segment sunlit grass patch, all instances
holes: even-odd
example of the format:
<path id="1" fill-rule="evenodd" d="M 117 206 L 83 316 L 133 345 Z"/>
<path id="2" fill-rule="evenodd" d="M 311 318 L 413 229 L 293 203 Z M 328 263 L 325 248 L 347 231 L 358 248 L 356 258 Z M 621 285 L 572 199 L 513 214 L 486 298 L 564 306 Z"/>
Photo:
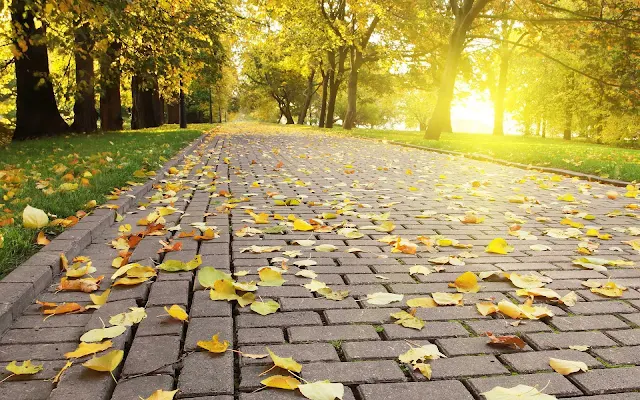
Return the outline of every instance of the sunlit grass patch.
<path id="1" fill-rule="evenodd" d="M 99 205 L 105 202 L 110 192 L 115 188 L 121 188 L 131 182 L 142 182 L 147 178 L 134 176 L 135 171 L 154 171 L 210 126 L 197 125 L 185 130 L 180 130 L 175 126 L 165 126 L 148 130 L 61 136 L 14 143 L 0 149 L 0 233 L 4 238 L 4 243 L 0 251 L 0 278 L 42 247 L 35 244 L 36 230 L 23 228 L 21 216 L 25 205 L 31 205 L 59 218 L 64 218 L 75 215 L 79 210 L 84 210 L 87 203 L 95 199 Z M 44 228 L 49 237 L 62 231 L 60 227 Z"/>

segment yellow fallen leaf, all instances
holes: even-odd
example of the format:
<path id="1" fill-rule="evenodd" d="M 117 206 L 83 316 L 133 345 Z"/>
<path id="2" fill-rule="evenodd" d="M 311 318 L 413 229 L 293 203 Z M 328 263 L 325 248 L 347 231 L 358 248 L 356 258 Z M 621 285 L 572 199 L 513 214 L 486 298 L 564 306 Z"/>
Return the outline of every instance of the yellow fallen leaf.
<path id="1" fill-rule="evenodd" d="M 455 287 L 459 292 L 466 293 L 476 293 L 480 290 L 480 286 L 478 284 L 478 278 L 473 272 L 467 271 L 456 278 L 454 282 L 449 284 L 449 287 Z"/>
<path id="2" fill-rule="evenodd" d="M 73 364 L 73 362 L 71 361 L 67 361 L 63 367 L 61 369 L 51 381 L 51 382 L 56 383 L 58 383 L 60 380 L 62 376 Z"/>
<path id="3" fill-rule="evenodd" d="M 257 224 L 268 224 L 269 222 L 269 215 L 265 213 L 263 213 L 257 214 L 253 213 L 250 215 L 254 218 L 254 222 Z"/>
<path id="4" fill-rule="evenodd" d="M 589 350 L 590 346 L 582 345 L 571 345 L 573 346 L 569 346 L 569 350 L 570 349 L 578 351 L 585 352 Z"/>
<path id="5" fill-rule="evenodd" d="M 116 280 L 112 285 L 113 286 L 131 286 L 140 284 L 145 282 L 149 280 L 150 278 L 145 277 L 131 278 L 127 277 L 123 277 Z"/>
<path id="6" fill-rule="evenodd" d="M 32 207 L 28 204 L 23 211 L 23 216 L 22 214 L 23 222 L 23 227 L 31 229 L 39 229 L 43 228 L 49 224 L 49 218 L 43 210 Z"/>
<path id="7" fill-rule="evenodd" d="M 557 200 L 568 202 L 573 202 L 575 201 L 575 197 L 573 195 L 569 194 L 565 194 L 557 197 Z"/>
<path id="8" fill-rule="evenodd" d="M 414 365 L 413 366 L 414 370 L 418 370 L 424 376 L 429 380 L 431 379 L 432 375 L 432 368 L 430 364 L 422 363 L 418 363 Z"/>
<path id="9" fill-rule="evenodd" d="M 311 400 L 333 400 L 338 399 L 342 400 L 344 396 L 344 385 L 340 383 L 332 383 L 328 381 L 319 381 L 314 383 L 301 384 L 298 388 L 305 397 Z"/>
<path id="10" fill-rule="evenodd" d="M 47 238 L 44 232 L 45 231 L 40 231 L 36 239 L 36 244 L 44 246 L 50 244 L 50 240 L 48 239 Z"/>
<path id="11" fill-rule="evenodd" d="M 43 365 L 36 365 L 31 363 L 31 360 L 26 360 L 20 365 L 17 364 L 17 361 L 12 361 L 8 366 L 7 364 L 6 369 L 15 375 L 32 375 L 37 373 L 43 370 Z"/>
<path id="12" fill-rule="evenodd" d="M 301 219 L 296 219 L 293 224 L 293 230 L 298 231 L 310 231 L 314 229 L 312 225 Z"/>
<path id="13" fill-rule="evenodd" d="M 257 285 L 264 286 L 281 286 L 286 282 L 282 277 L 281 273 L 269 267 L 261 268 L 259 272 L 260 281 Z"/>
<path id="14" fill-rule="evenodd" d="M 175 304 L 168 308 L 164 305 L 164 310 L 172 317 L 180 321 L 188 321 L 188 315 L 186 311 L 178 305 Z"/>
<path id="15" fill-rule="evenodd" d="M 431 294 L 434 301 L 436 303 L 443 306 L 446 305 L 463 305 L 463 294 L 459 293 L 451 293 L 435 292 Z"/>
<path id="16" fill-rule="evenodd" d="M 122 326 L 131 326 L 140 322 L 147 317 L 145 308 L 139 307 L 131 307 L 129 312 L 120 313 L 110 317 L 109 322 L 111 325 Z"/>
<path id="17" fill-rule="evenodd" d="M 506 273 L 505 275 L 513 284 L 515 286 L 519 288 L 525 289 L 540 288 L 544 286 L 547 282 L 543 282 L 541 277 L 536 275 L 521 275 L 517 273 Z"/>
<path id="18" fill-rule="evenodd" d="M 291 357 L 288 358 L 280 357 L 273 353 L 267 346 L 266 350 L 268 351 L 269 355 L 276 366 L 296 373 L 300 373 L 302 366 L 298 363 Z"/>
<path id="19" fill-rule="evenodd" d="M 100 306 L 104 305 L 107 301 L 111 291 L 111 289 L 107 289 L 101 294 L 100 295 L 90 294 L 90 297 L 94 305 Z"/>
<path id="20" fill-rule="evenodd" d="M 493 314 L 498 311 L 499 311 L 499 309 L 495 304 L 488 302 L 483 302 L 479 303 L 476 303 L 476 306 L 481 315 L 486 316 L 492 314 Z"/>
<path id="21" fill-rule="evenodd" d="M 239 297 L 234 286 L 232 281 L 223 279 L 221 279 L 214 282 L 213 287 L 210 291 L 210 300 L 224 300 L 228 301 L 237 300 Z"/>
<path id="22" fill-rule="evenodd" d="M 384 305 L 389 304 L 393 302 L 398 302 L 403 300 L 404 295 L 385 292 L 377 292 L 375 293 L 367 294 L 367 303 L 377 305 Z"/>
<path id="23" fill-rule="evenodd" d="M 609 281 L 600 287 L 590 288 L 591 292 L 600 294 L 609 297 L 622 297 L 623 293 L 628 288 L 621 286 L 617 285 L 614 281 Z"/>
<path id="24" fill-rule="evenodd" d="M 396 323 L 405 327 L 420 330 L 425 326 L 425 322 L 421 319 L 405 311 L 400 311 L 389 315 L 393 318 L 397 320 Z"/>
<path id="25" fill-rule="evenodd" d="M 398 358 L 401 362 L 409 364 L 414 364 L 428 360 L 432 360 L 442 358 L 446 358 L 446 356 L 440 352 L 437 346 L 432 344 L 417 347 L 413 347 L 405 353 L 401 354 Z"/>
<path id="26" fill-rule="evenodd" d="M 88 331 L 81 336 L 80 339 L 82 342 L 89 343 L 99 342 L 106 338 L 114 338 L 119 336 L 126 331 L 127 327 L 119 325 L 107 328 L 101 328 L 95 329 Z"/>
<path id="27" fill-rule="evenodd" d="M 252 302 L 250 308 L 253 311 L 261 315 L 268 315 L 276 312 L 280 308 L 280 304 L 272 300 L 264 302 Z"/>
<path id="28" fill-rule="evenodd" d="M 416 298 L 410 299 L 406 302 L 409 307 L 416 308 L 430 308 L 437 307 L 438 305 L 433 299 L 429 297 L 424 297 L 426 298 Z"/>
<path id="29" fill-rule="evenodd" d="M 114 350 L 100 357 L 96 357 L 89 360 L 82 364 L 85 367 L 96 371 L 105 372 L 112 372 L 121 362 L 124 356 L 124 351 L 120 350 Z"/>
<path id="30" fill-rule="evenodd" d="M 588 371 L 588 366 L 583 362 L 577 361 L 573 361 L 551 358 L 550 357 L 549 364 L 554 370 L 562 375 L 568 375 L 575 372 L 580 371 Z"/>
<path id="31" fill-rule="evenodd" d="M 541 392 L 536 388 L 524 385 L 519 385 L 511 388 L 506 388 L 498 386 L 487 392 L 481 393 L 482 396 L 487 400 L 557 400 L 557 396 L 548 395 Z"/>
<path id="32" fill-rule="evenodd" d="M 503 300 L 498 303 L 498 308 L 500 312 L 514 319 L 519 319 L 522 313 L 519 307 L 515 304 L 507 300 Z"/>
<path id="33" fill-rule="evenodd" d="M 219 341 L 219 333 L 213 335 L 211 341 L 198 341 L 197 344 L 200 347 L 209 351 L 213 353 L 224 353 L 227 349 L 230 343 L 226 340 L 222 342 Z"/>
<path id="34" fill-rule="evenodd" d="M 276 375 L 267 378 L 259 382 L 267 387 L 278 388 L 288 390 L 293 390 L 297 389 L 300 384 L 298 380 L 290 376 Z"/>
<path id="35" fill-rule="evenodd" d="M 513 251 L 514 249 L 513 247 L 508 245 L 505 239 L 501 238 L 494 238 L 489 244 L 486 248 L 485 252 L 505 255 Z"/>
<path id="36" fill-rule="evenodd" d="M 83 357 L 90 354 L 94 354 L 105 350 L 111 348 L 113 343 L 109 340 L 99 343 L 88 343 L 80 342 L 76 350 L 64 354 L 65 358 L 78 358 Z"/>

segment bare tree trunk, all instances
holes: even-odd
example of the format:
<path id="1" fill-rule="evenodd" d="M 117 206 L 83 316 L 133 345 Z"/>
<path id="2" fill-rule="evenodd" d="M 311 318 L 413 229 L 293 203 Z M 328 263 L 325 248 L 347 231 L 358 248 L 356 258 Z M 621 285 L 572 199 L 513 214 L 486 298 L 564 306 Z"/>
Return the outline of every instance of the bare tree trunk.
<path id="1" fill-rule="evenodd" d="M 100 100 L 100 120 L 101 130 L 106 131 L 119 131 L 123 129 L 123 122 L 121 96 L 120 90 L 121 74 L 119 59 L 119 53 L 121 45 L 116 41 L 110 44 L 105 53 L 100 60 L 100 83 L 101 87 Z"/>
<path id="2" fill-rule="evenodd" d="M 26 43 L 28 47 L 15 61 L 16 86 L 17 93 L 16 102 L 16 128 L 13 136 L 13 140 L 20 140 L 52 134 L 67 132 L 70 128 L 59 113 L 50 77 L 48 53 L 47 46 L 42 38 L 46 35 L 45 24 L 36 28 L 34 11 L 26 6 L 26 0 L 12 0 L 10 8 L 14 37 L 14 45 L 16 49 L 21 49 L 20 43 Z"/>
<path id="3" fill-rule="evenodd" d="M 542 138 L 546 138 L 546 135 L 547 123 L 546 119 L 543 119 L 542 122 L 542 131 L 541 136 Z"/>
<path id="4" fill-rule="evenodd" d="M 304 104 L 299 113 L 297 124 L 301 125 L 304 124 L 307 112 L 310 106 L 312 98 L 315 93 L 316 89 L 314 89 L 314 82 L 315 70 L 312 70 L 310 75 L 308 78 L 306 91 Z"/>

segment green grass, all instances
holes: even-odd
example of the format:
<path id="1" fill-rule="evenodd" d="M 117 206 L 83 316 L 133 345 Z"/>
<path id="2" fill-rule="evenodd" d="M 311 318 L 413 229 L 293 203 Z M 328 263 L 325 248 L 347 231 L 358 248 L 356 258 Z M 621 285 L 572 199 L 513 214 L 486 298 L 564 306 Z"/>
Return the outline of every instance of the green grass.
<path id="1" fill-rule="evenodd" d="M 331 133 L 340 136 L 351 136 L 393 141 L 470 154 L 480 154 L 502 160 L 530 165 L 563 169 L 595 175 L 605 178 L 617 179 L 631 182 L 640 180 L 640 149 L 633 149 L 597 144 L 578 139 L 567 141 L 561 139 L 551 138 L 513 136 L 497 137 L 485 134 L 444 133 L 439 141 L 423 139 L 423 132 L 364 129 L 344 130 L 339 127 L 331 130 L 299 125 L 290 126 L 273 124 L 248 122 L 233 124 L 226 129 L 245 131 L 256 131 L 279 132 L 294 131 Z"/>
<path id="2" fill-rule="evenodd" d="M 516 162 L 524 164 L 563 169 L 596 175 L 601 177 L 629 181 L 640 181 L 640 150 L 615 147 L 592 143 L 580 140 L 566 141 L 562 139 L 512 136 L 496 137 L 490 135 L 451 133 L 444 133 L 439 141 L 431 140 L 425 140 L 420 132 L 391 131 L 358 129 L 351 132 L 337 131 L 341 134 L 384 140 L 391 140 L 410 144 L 460 152 L 470 154 L 480 154 L 507 161 Z"/>
<path id="3" fill-rule="evenodd" d="M 71 135 L 12 143 L 8 146 L 0 148 L 0 222 L 13 217 L 15 221 L 12 225 L 0 226 L 0 233 L 4 238 L 4 244 L 0 251 L 0 279 L 42 247 L 34 244 L 38 230 L 22 228 L 22 211 L 27 204 L 62 218 L 75 215 L 77 211 L 82 210 L 89 201 L 94 200 L 101 204 L 107 201 L 107 196 L 115 188 L 122 188 L 130 182 L 143 182 L 146 178 L 134 178 L 133 173 L 139 170 L 154 171 L 203 132 L 212 127 L 209 125 L 195 125 L 186 130 L 180 130 L 175 126 L 165 126 L 154 129 L 85 135 Z M 77 190 L 65 192 L 59 190 L 60 185 L 66 182 L 63 178 L 66 174 L 70 182 L 80 184 Z M 49 238 L 63 231 L 60 227 L 44 228 Z M 81 180 L 87 170 L 94 176 L 88 178 L 88 186 L 83 186 Z M 44 193 L 49 187 L 54 191 L 50 194 Z M 46 188 L 36 187 L 45 184 Z M 73 174 L 73 180 L 68 174 Z M 11 192 L 15 194 L 9 198 Z"/>

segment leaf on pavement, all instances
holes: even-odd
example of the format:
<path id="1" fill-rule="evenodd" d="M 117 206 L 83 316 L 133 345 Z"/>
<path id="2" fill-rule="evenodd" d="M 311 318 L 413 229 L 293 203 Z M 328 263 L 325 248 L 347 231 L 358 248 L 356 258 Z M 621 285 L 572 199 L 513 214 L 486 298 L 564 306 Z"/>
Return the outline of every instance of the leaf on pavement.
<path id="1" fill-rule="evenodd" d="M 588 370 L 588 366 L 583 362 L 558 359 L 554 358 L 550 358 L 549 365 L 558 373 L 562 375 L 568 375 L 575 372 L 582 371 L 586 372 Z"/>
<path id="2" fill-rule="evenodd" d="M 213 353 L 224 353 L 227 349 L 230 343 L 226 340 L 222 342 L 219 341 L 219 333 L 212 336 L 212 340 L 208 341 L 198 341 L 197 344 L 200 347 Z"/>
<path id="3" fill-rule="evenodd" d="M 316 382 L 298 385 L 298 388 L 305 397 L 311 400 L 333 400 L 338 399 L 342 400 L 344 396 L 344 385 L 340 383 L 332 383 L 328 381 L 319 381 Z"/>
<path id="4" fill-rule="evenodd" d="M 273 375 L 259 382 L 267 387 L 283 389 L 288 390 L 294 390 L 298 388 L 301 383 L 296 379 L 291 376 Z"/>
<path id="5" fill-rule="evenodd" d="M 557 397 L 545 394 L 541 392 L 536 388 L 525 385 L 520 385 L 510 388 L 506 388 L 498 386 L 486 392 L 480 394 L 487 400 L 557 400 Z"/>
<path id="6" fill-rule="evenodd" d="M 17 361 L 13 361 L 8 365 L 4 368 L 12 373 L 16 375 L 32 375 L 37 373 L 43 370 L 43 365 L 38 365 L 32 364 L 31 360 L 26 360 L 20 365 L 17 364 Z"/>
<path id="7" fill-rule="evenodd" d="M 124 356 L 124 351 L 120 350 L 114 350 L 100 357 L 95 357 L 89 360 L 82 364 L 85 367 L 96 371 L 105 372 L 112 372 L 121 362 Z"/>

